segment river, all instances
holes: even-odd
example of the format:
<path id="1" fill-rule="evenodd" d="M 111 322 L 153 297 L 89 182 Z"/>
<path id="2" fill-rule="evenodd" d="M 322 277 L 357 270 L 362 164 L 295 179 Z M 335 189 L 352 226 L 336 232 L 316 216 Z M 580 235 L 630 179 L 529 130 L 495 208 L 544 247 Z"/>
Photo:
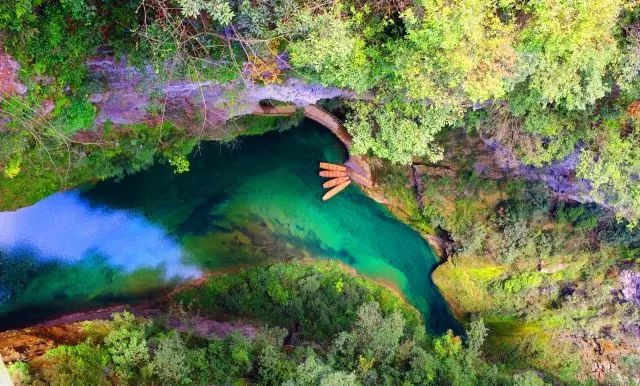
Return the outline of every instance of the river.
<path id="1" fill-rule="evenodd" d="M 270 260 L 303 257 L 337 259 L 363 274 L 393 285 L 423 314 L 428 332 L 439 333 L 457 326 L 446 303 L 429 277 L 438 260 L 420 235 L 394 218 L 387 209 L 367 197 L 354 185 L 327 202 L 320 201 L 323 191 L 317 169 L 318 161 L 343 162 L 346 156 L 344 148 L 327 130 L 305 120 L 298 128 L 240 139 L 231 146 L 213 142 L 203 142 L 190 158 L 190 172 L 176 175 L 169 165 L 159 164 L 118 181 L 107 181 L 91 186 L 54 194 L 31 206 L 14 211 L 0 213 L 0 329 L 29 324 L 57 314 L 114 304 L 144 301 L 182 281 L 197 277 L 208 271 L 262 263 Z"/>

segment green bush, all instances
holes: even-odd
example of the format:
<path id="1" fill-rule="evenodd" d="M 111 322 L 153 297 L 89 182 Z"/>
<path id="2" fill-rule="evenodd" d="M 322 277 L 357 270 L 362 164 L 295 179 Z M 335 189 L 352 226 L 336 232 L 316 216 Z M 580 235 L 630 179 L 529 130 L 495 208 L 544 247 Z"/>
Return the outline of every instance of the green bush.
<path id="1" fill-rule="evenodd" d="M 80 130 L 87 130 L 91 129 L 96 115 L 96 107 L 92 105 L 89 101 L 77 98 L 71 100 L 68 104 L 58 109 L 57 114 L 57 118 L 51 123 L 64 134 L 69 136 Z"/>
<path id="2" fill-rule="evenodd" d="M 536 272 L 527 272 L 514 277 L 508 279 L 502 282 L 501 286 L 503 290 L 509 293 L 516 294 L 528 289 L 534 288 L 540 285 L 543 281 L 543 277 L 540 273 Z"/>
<path id="3" fill-rule="evenodd" d="M 342 270 L 337 263 L 328 262 L 314 264 L 292 263 L 278 263 L 263 267 L 248 268 L 237 273 L 217 275 L 209 278 L 203 286 L 198 288 L 187 288 L 175 294 L 173 299 L 208 315 L 218 315 L 226 313 L 262 320 L 271 324 L 297 330 L 305 338 L 322 340 L 352 326 L 356 318 L 356 310 L 363 303 L 375 300 L 380 303 L 384 312 L 389 313 L 398 309 L 407 320 L 409 327 L 416 328 L 419 324 L 419 316 L 415 310 L 401 301 L 389 290 L 362 278 L 349 275 Z"/>
<path id="4" fill-rule="evenodd" d="M 327 291 L 345 294 L 358 288 L 366 288 L 370 296 L 352 304 L 354 312 L 345 328 L 314 342 L 304 339 L 293 325 L 289 333 L 282 329 L 262 329 L 249 339 L 237 331 L 222 339 L 214 337 L 204 338 L 167 327 L 160 322 L 134 317 L 131 313 L 114 314 L 107 336 L 99 334 L 75 346 L 60 346 L 47 352 L 44 358 L 46 366 L 35 366 L 33 377 L 35 384 L 70 385 L 134 384 L 139 385 L 195 385 L 253 383 L 268 385 L 348 384 L 405 385 L 485 385 L 491 381 L 502 385 L 521 384 L 522 376 L 513 377 L 505 370 L 488 364 L 483 360 L 482 347 L 488 332 L 482 320 L 471 322 L 464 341 L 450 332 L 442 336 L 432 337 L 426 335 L 423 329 L 410 327 L 418 322 L 415 311 L 401 306 L 402 300 L 390 292 L 393 301 L 379 296 L 384 304 L 377 303 L 374 289 L 380 286 L 368 280 L 358 279 L 346 274 L 334 264 L 321 262 L 308 265 L 293 263 L 274 264 L 212 278 L 198 288 L 182 290 L 182 294 L 204 306 L 211 304 L 209 296 L 226 298 L 227 304 L 240 303 L 256 305 L 265 301 L 269 305 L 252 314 L 263 324 L 274 321 L 274 313 L 283 311 L 280 302 L 267 301 L 268 295 L 291 303 L 301 297 L 311 313 L 330 320 L 345 318 L 344 307 L 316 308 L 317 304 L 310 303 L 304 287 L 325 302 L 331 299 Z M 233 308 L 225 309 L 226 315 L 234 318 L 247 316 L 243 309 L 238 315 Z M 252 286 L 256 277 L 261 277 L 261 284 L 269 284 L 271 291 Z M 182 324 L 189 324 L 192 313 L 181 313 Z M 27 365 L 21 364 L 13 367 L 28 375 Z M 295 347 L 284 348 L 285 335 Z M 252 291 L 238 296 L 240 286 Z"/>
<path id="5" fill-rule="evenodd" d="M 107 351 L 101 347 L 90 342 L 86 342 L 73 346 L 60 346 L 48 351 L 46 355 L 46 360 L 52 362 L 44 369 L 44 376 L 52 386 L 82 386 L 87 385 L 106 386 L 110 384 L 105 371 L 109 359 Z"/>
<path id="6" fill-rule="evenodd" d="M 29 364 L 26 362 L 21 361 L 17 361 L 7 366 L 7 370 L 10 377 L 14 384 L 19 385 L 27 385 L 31 384 L 32 376 Z"/>

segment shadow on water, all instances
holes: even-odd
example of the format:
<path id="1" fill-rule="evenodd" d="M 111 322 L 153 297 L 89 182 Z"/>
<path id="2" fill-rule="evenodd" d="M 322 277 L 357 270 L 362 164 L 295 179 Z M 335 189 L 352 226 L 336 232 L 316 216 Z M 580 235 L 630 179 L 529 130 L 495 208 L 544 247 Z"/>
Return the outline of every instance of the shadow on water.
<path id="1" fill-rule="evenodd" d="M 0 213 L 11 225 L 0 228 L 0 249 L 5 251 L 4 263 L 19 260 L 15 248 L 18 243 L 30 245 L 32 249 L 25 279 L 10 285 L 0 285 L 0 315 L 55 304 L 53 308 L 65 309 L 64 303 L 86 304 L 96 300 L 123 296 L 132 299 L 144 293 L 195 275 L 201 270 L 214 270 L 242 264 L 254 264 L 270 260 L 307 256 L 340 260 L 366 275 L 394 284 L 423 314 L 429 331 L 439 333 L 449 328 L 459 329 L 443 299 L 429 277 L 437 261 L 430 248 L 418 234 L 392 217 L 387 209 L 364 196 L 356 187 L 351 187 L 328 202 L 321 202 L 323 191 L 317 172 L 318 161 L 342 162 L 346 156 L 344 147 L 326 130 L 306 120 L 300 129 L 241 139 L 234 149 L 215 143 L 204 143 L 191 159 L 190 172 L 176 175 L 168 165 L 157 165 L 145 171 L 118 181 L 108 181 L 80 191 L 60 193 L 15 213 Z M 11 264 L 0 265 L 0 279 L 17 268 Z M 83 291 L 74 282 L 80 274 L 88 276 Z M 52 263 L 57 267 L 56 277 L 44 273 Z M 61 293 L 66 297 L 60 303 L 52 300 Z M 38 236 L 47 229 L 47 237 Z"/>

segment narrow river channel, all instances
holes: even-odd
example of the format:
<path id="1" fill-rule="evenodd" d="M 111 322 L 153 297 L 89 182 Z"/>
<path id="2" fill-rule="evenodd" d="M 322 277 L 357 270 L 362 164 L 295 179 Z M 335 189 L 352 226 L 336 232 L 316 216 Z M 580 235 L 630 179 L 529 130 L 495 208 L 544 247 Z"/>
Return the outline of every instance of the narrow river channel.
<path id="1" fill-rule="evenodd" d="M 107 181 L 90 187 L 54 194 L 30 207 L 0 214 L 0 328 L 29 324 L 51 315 L 105 305 L 140 301 L 153 296 L 161 290 L 208 271 L 262 263 L 270 260 L 303 257 L 337 259 L 364 274 L 394 286 L 423 314 L 428 332 L 440 333 L 456 324 L 445 302 L 431 280 L 430 274 L 437 262 L 433 252 L 419 234 L 392 217 L 386 208 L 374 202 L 353 185 L 326 203 L 321 201 L 323 190 L 317 172 L 318 161 L 342 162 L 346 156 L 344 148 L 328 131 L 308 120 L 298 127 L 282 133 L 272 132 L 261 136 L 242 138 L 232 146 L 205 142 L 192 154 L 190 172 L 176 175 L 170 166 L 161 164 L 118 181 Z"/>

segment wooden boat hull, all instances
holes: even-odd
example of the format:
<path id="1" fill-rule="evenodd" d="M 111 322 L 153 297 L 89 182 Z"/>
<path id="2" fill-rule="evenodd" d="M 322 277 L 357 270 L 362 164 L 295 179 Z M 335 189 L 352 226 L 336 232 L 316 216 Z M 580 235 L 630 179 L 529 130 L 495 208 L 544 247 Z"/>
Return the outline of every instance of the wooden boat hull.
<path id="1" fill-rule="evenodd" d="M 322 198 L 323 202 L 328 200 L 346 188 L 352 182 L 349 180 L 333 188 L 326 193 Z"/>
<path id="2" fill-rule="evenodd" d="M 323 170 L 319 172 L 320 177 L 330 178 L 345 177 L 347 176 L 346 172 L 342 171 L 328 170 Z"/>
<path id="3" fill-rule="evenodd" d="M 323 188 L 331 188 L 341 184 L 349 180 L 349 177 L 338 177 L 327 181 L 323 183 Z"/>
<path id="4" fill-rule="evenodd" d="M 318 166 L 322 169 L 328 170 L 341 171 L 346 172 L 347 170 L 348 169 L 344 166 L 330 163 L 324 162 L 320 162 Z"/>

